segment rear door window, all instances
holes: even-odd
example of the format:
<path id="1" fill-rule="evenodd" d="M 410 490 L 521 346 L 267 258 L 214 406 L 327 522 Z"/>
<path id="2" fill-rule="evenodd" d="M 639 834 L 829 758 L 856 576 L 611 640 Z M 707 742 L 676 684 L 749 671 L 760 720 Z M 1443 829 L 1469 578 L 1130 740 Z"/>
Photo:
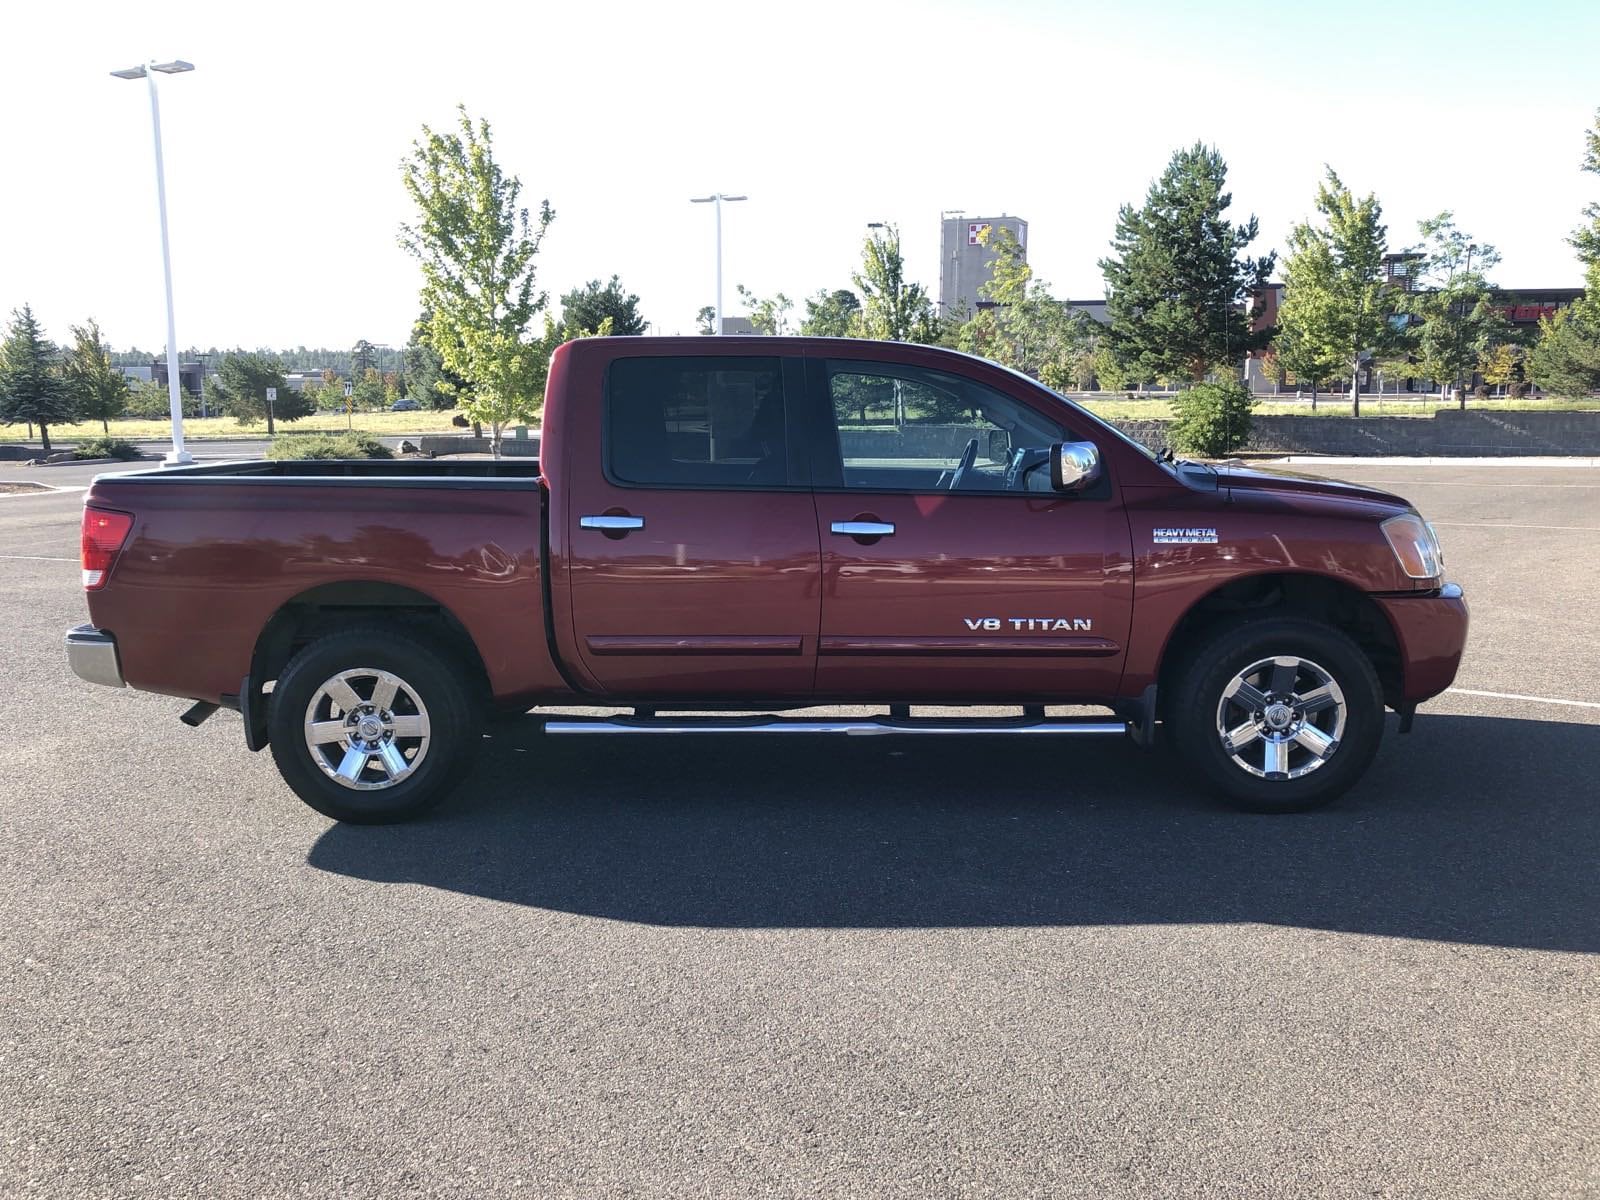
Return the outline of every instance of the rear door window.
<path id="1" fill-rule="evenodd" d="M 713 357 L 695 358 L 620 358 L 609 367 L 606 391 L 606 468 L 614 483 L 637 486 L 768 489 L 802 484 L 790 467 L 789 440 L 781 364 L 778 358 Z"/>

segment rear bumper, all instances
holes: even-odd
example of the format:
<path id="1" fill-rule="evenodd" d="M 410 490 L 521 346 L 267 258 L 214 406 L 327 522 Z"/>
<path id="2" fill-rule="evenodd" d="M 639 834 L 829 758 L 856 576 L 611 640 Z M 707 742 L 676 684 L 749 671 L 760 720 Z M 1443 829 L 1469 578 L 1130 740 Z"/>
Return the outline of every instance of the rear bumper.
<path id="1" fill-rule="evenodd" d="M 92 625 L 80 625 L 68 631 L 65 640 L 69 666 L 78 677 L 92 683 L 119 688 L 125 685 L 115 638 L 109 633 L 98 629 Z"/>
<path id="2" fill-rule="evenodd" d="M 1436 592 L 1412 596 L 1383 596 L 1375 599 L 1388 618 L 1399 642 L 1403 668 L 1403 703 L 1414 705 L 1442 693 L 1455 679 L 1467 638 L 1469 615 L 1462 589 L 1458 584 L 1447 583 Z"/>

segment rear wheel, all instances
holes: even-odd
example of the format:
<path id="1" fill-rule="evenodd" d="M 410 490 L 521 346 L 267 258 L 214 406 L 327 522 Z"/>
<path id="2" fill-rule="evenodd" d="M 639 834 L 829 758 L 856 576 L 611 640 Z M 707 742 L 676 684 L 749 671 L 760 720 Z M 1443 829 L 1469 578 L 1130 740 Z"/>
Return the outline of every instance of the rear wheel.
<path id="1" fill-rule="evenodd" d="M 439 647 L 408 632 L 380 627 L 359 627 L 326 635 L 304 648 L 283 670 L 271 696 L 269 716 L 271 750 L 281 775 L 300 798 L 322 814 L 348 823 L 386 823 L 415 817 L 443 800 L 468 768 L 481 725 L 481 712 L 470 677 Z"/>
<path id="2" fill-rule="evenodd" d="M 1246 809 L 1265 812 L 1303 811 L 1329 802 L 1352 786 L 1370 764 L 1382 737 L 1384 708 L 1381 687 L 1370 661 L 1354 642 L 1339 630 L 1300 618 L 1267 617 L 1233 622 L 1219 628 L 1179 672 L 1167 711 L 1178 750 L 1216 791 Z"/>

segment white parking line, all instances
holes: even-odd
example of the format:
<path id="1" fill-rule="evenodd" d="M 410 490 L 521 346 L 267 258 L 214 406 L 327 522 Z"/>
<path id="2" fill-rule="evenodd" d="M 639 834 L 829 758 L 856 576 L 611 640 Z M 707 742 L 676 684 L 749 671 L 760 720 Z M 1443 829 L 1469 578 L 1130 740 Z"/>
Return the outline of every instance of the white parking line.
<path id="1" fill-rule="evenodd" d="M 81 561 L 76 558 L 44 556 L 0 554 L 0 560 L 37 561 L 75 563 Z"/>
<path id="2" fill-rule="evenodd" d="M 9 498 L 17 498 L 27 496 L 41 496 L 77 492 L 85 492 L 89 489 L 85 486 L 40 484 L 20 492 L 0 492 L 0 499 Z M 28 483 L 33 484 L 37 481 L 0 480 L 0 483 Z"/>
<path id="3" fill-rule="evenodd" d="M 1345 481 L 1360 483 L 1372 483 L 1390 486 L 1440 486 L 1485 488 L 1483 480 L 1468 481 L 1455 481 L 1416 479 L 1370 479 L 1351 477 Z M 1492 486 L 1496 490 L 1509 488 L 1550 489 L 1570 489 L 1587 490 L 1600 489 L 1600 484 L 1536 483 L 1510 483 L 1495 481 Z"/>
<path id="4" fill-rule="evenodd" d="M 1583 701 L 1470 689 L 1451 687 L 1446 690 L 1451 693 L 1487 698 L 1503 699 L 1600 710 L 1600 702 Z"/>
<path id="5" fill-rule="evenodd" d="M 1600 532 L 1600 526 L 1560 526 L 1536 524 L 1523 524 L 1480 522 L 1466 522 L 1434 521 L 1433 524 L 1440 527 L 1463 528 L 1519 529 L 1523 530 Z"/>

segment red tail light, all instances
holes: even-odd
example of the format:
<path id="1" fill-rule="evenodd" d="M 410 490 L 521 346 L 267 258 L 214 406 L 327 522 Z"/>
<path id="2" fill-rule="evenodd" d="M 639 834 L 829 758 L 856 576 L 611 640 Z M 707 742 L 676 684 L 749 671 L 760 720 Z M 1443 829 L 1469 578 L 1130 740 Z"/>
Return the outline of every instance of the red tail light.
<path id="1" fill-rule="evenodd" d="M 87 591 L 97 590 L 104 586 L 112 566 L 133 525 L 134 517 L 128 513 L 84 507 L 81 529 L 81 558 L 83 586 Z"/>

